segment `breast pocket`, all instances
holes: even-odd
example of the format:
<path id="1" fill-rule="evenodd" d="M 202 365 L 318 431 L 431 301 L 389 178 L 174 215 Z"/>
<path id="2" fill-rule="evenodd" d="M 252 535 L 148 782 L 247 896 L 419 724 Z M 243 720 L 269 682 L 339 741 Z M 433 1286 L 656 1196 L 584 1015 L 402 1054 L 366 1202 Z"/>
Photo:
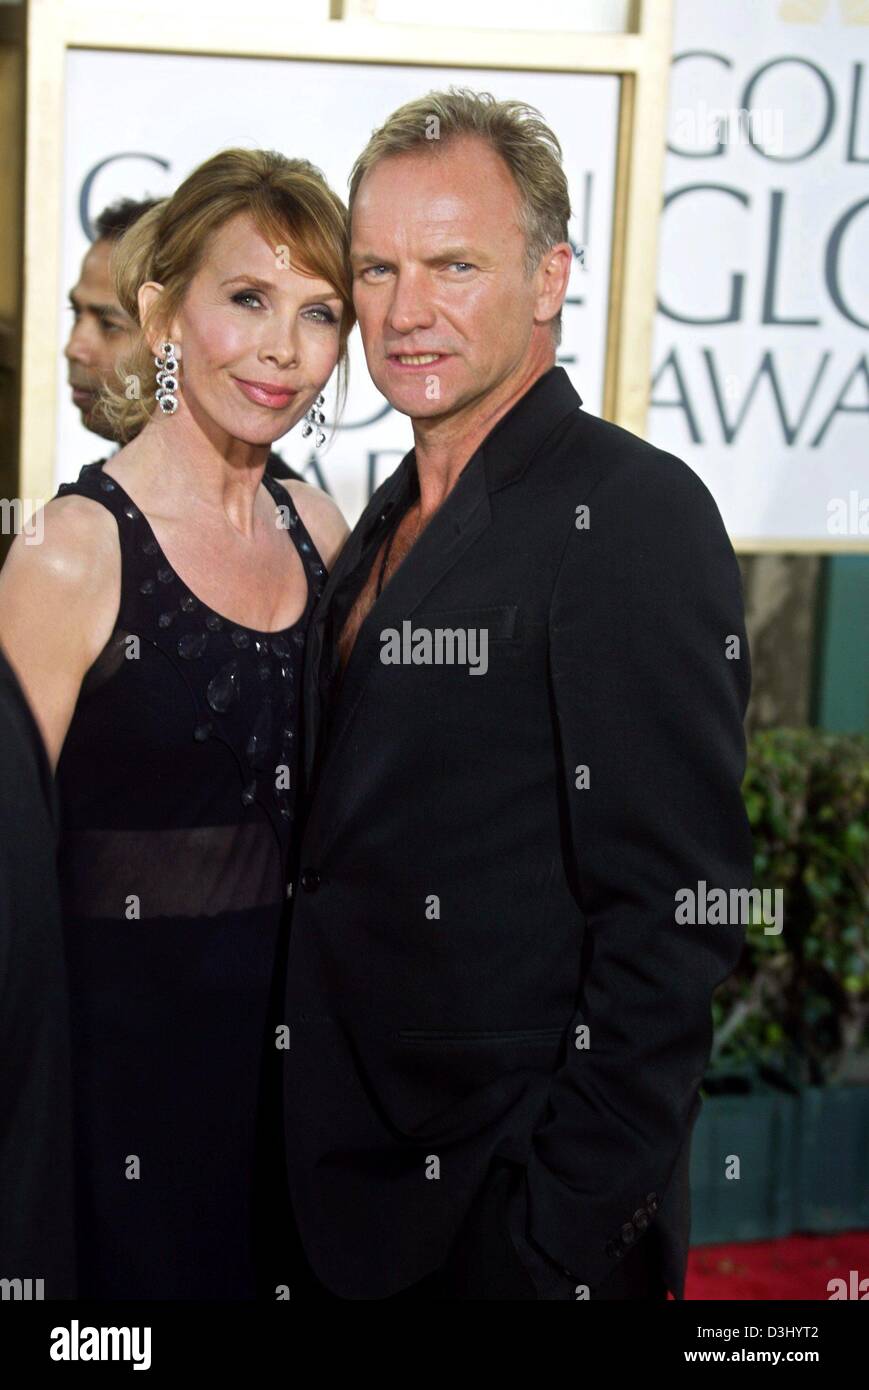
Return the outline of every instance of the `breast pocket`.
<path id="1" fill-rule="evenodd" d="M 489 642 L 503 642 L 516 640 L 520 637 L 519 604 L 477 606 L 443 609 L 436 609 L 415 613 L 412 620 L 414 627 L 462 632 L 475 631 L 486 631 Z"/>

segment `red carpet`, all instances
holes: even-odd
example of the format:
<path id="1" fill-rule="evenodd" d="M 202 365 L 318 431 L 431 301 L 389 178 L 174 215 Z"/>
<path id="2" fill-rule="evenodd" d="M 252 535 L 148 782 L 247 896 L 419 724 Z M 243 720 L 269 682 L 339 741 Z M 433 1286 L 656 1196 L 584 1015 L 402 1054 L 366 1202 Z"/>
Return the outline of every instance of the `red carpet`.
<path id="1" fill-rule="evenodd" d="M 857 1271 L 857 1280 L 869 1278 L 869 1231 L 824 1235 L 798 1235 L 774 1240 L 695 1247 L 690 1250 L 685 1291 L 685 1300 L 827 1300 L 830 1296 L 826 1285 L 831 1278 L 841 1278 L 849 1285 L 849 1271 Z"/>

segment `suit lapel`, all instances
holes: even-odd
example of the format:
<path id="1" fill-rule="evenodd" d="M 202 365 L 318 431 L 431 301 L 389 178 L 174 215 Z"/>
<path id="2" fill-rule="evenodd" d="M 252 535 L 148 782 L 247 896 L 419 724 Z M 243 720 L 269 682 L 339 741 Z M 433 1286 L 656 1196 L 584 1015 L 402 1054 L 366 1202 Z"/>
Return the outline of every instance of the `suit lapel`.
<path id="1" fill-rule="evenodd" d="M 491 523 L 490 493 L 517 481 L 552 433 L 583 403 L 562 368 L 553 366 L 499 422 L 468 463 L 455 486 L 384 589 L 359 630 L 336 701 L 328 739 L 317 773 L 320 781 L 348 727 L 381 650 L 381 632 L 400 627 Z M 372 499 L 336 563 L 313 617 L 308 643 L 305 684 L 305 785 L 311 794 L 323 718 L 322 681 L 337 679 L 337 655 L 328 636 L 331 617 L 339 630 L 369 572 L 373 558 L 397 511 L 402 512 L 416 491 L 415 455 L 412 450 Z"/>
<path id="2" fill-rule="evenodd" d="M 348 539 L 332 570 L 312 616 L 306 646 L 304 681 L 304 750 L 305 786 L 310 788 L 323 718 L 322 681 L 327 672 L 331 674 L 334 663 L 334 651 L 331 643 L 327 640 L 331 617 L 336 606 L 336 597 L 342 601 L 338 605 L 345 612 L 364 580 L 370 566 L 364 563 L 366 555 L 375 550 L 388 527 L 395 508 L 401 506 L 412 490 L 414 458 L 412 450 L 372 498 Z"/>
<path id="3" fill-rule="evenodd" d="M 402 621 L 410 618 L 432 589 L 439 583 L 490 524 L 491 514 L 482 456 L 478 453 L 469 463 L 452 490 L 392 577 L 361 626 L 349 659 L 338 698 L 327 761 L 331 760 L 349 724 L 367 682 L 380 657 L 383 630 L 391 628 L 400 630 Z M 357 593 L 369 570 L 367 566 L 356 587 Z"/>

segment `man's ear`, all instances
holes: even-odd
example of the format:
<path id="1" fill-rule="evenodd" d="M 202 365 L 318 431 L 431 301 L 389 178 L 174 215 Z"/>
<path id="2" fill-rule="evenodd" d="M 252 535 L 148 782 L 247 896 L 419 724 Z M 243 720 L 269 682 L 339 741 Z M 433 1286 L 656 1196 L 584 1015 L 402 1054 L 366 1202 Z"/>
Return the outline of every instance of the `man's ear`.
<path id="1" fill-rule="evenodd" d="M 157 282 L 149 281 L 140 286 L 137 295 L 139 311 L 139 322 L 145 324 L 148 312 L 154 312 L 154 307 L 163 291 L 163 286 Z M 159 317 L 152 324 L 146 336 L 149 347 L 155 356 L 159 354 L 161 346 L 168 338 L 179 346 L 176 335 L 159 326 Z"/>
<path id="2" fill-rule="evenodd" d="M 546 252 L 537 271 L 539 288 L 535 310 L 535 321 L 545 323 L 553 320 L 562 306 L 567 293 L 573 258 L 573 250 L 568 242 L 556 244 Z"/>

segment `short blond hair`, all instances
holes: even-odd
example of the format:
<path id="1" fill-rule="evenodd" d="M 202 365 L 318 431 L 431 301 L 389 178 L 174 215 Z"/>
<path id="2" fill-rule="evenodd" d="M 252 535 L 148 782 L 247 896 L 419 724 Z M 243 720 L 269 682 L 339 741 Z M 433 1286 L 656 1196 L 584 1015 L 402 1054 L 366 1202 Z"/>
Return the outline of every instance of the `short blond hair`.
<path id="1" fill-rule="evenodd" d="M 351 168 L 348 203 L 351 214 L 363 177 L 375 164 L 390 156 L 425 149 L 438 151 L 460 136 L 472 136 L 482 139 L 503 159 L 511 174 L 519 192 L 521 222 L 526 244 L 526 268 L 529 276 L 536 270 L 543 255 L 554 245 L 567 241 L 571 207 L 560 142 L 536 108 L 520 101 L 498 100 L 490 93 L 452 86 L 445 91 L 433 91 L 400 107 L 374 132 Z M 561 311 L 552 322 L 557 342 L 560 337 Z"/>
<path id="2" fill-rule="evenodd" d="M 119 302 L 138 327 L 131 352 L 119 364 L 116 373 L 121 383 L 134 377 L 141 385 L 141 396 L 130 400 L 121 386 L 106 383 L 97 404 L 118 439 L 126 442 L 156 413 L 154 355 L 146 336 L 156 328 L 162 335 L 183 302 L 191 280 L 204 259 L 212 235 L 239 212 L 249 213 L 261 234 L 276 247 L 287 245 L 294 265 L 329 282 L 341 298 L 343 310 L 339 338 L 339 403 L 346 384 L 347 340 L 355 322 L 350 271 L 346 207 L 330 188 L 320 170 L 308 161 L 265 150 L 229 148 L 200 164 L 169 197 L 158 201 L 119 238 L 111 255 L 111 272 Z M 140 322 L 137 290 L 149 280 L 163 284 L 163 291 L 153 304 L 144 323 Z"/>

